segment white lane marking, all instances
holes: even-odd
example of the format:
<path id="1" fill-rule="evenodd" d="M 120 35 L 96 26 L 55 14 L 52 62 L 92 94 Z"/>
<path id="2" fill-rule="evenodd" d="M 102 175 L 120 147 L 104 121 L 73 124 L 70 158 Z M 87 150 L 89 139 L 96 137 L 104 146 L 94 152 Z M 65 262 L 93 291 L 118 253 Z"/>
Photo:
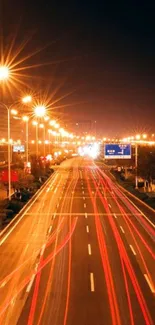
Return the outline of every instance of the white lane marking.
<path id="1" fill-rule="evenodd" d="M 117 216 L 114 214 L 115 219 L 117 219 Z"/>
<path id="2" fill-rule="evenodd" d="M 87 213 L 85 213 L 85 217 L 87 220 Z"/>
<path id="3" fill-rule="evenodd" d="M 90 273 L 90 280 L 91 292 L 94 292 L 95 291 L 94 280 L 94 274 L 92 273 Z"/>
<path id="4" fill-rule="evenodd" d="M 130 247 L 134 255 L 136 255 L 136 253 L 132 245 L 130 245 Z"/>
<path id="5" fill-rule="evenodd" d="M 31 288 L 33 284 L 33 282 L 35 278 L 35 274 L 33 274 L 31 280 L 28 285 L 26 291 L 27 293 L 30 292 Z"/>
<path id="6" fill-rule="evenodd" d="M 53 217 L 55 220 L 56 214 L 56 212 Z"/>
<path id="7" fill-rule="evenodd" d="M 84 191 L 82 191 L 82 194 L 84 194 Z"/>
<path id="8" fill-rule="evenodd" d="M 122 226 L 120 226 L 120 228 L 122 232 L 122 233 L 126 233 L 125 232 Z"/>
<path id="9" fill-rule="evenodd" d="M 144 274 L 144 276 L 149 286 L 151 291 L 153 292 L 151 293 L 155 293 L 155 289 L 149 278 L 147 274 Z"/>
<path id="10" fill-rule="evenodd" d="M 83 197 L 83 200 L 85 200 L 85 197 Z"/>
<path id="11" fill-rule="evenodd" d="M 112 205 L 108 204 L 110 208 L 112 207 L 110 206 Z"/>
<path id="12" fill-rule="evenodd" d="M 52 224 L 49 228 L 48 234 L 49 233 L 50 233 L 52 229 Z"/>
<path id="13" fill-rule="evenodd" d="M 57 186 L 54 191 L 55 194 L 57 191 Z"/>
<path id="14" fill-rule="evenodd" d="M 92 245 L 88 244 L 88 254 L 91 255 L 91 246 Z"/>
<path id="15" fill-rule="evenodd" d="M 57 209 L 59 206 L 59 202 L 57 205 Z"/>
<path id="16" fill-rule="evenodd" d="M 35 266 L 35 271 L 37 272 L 39 264 L 38 262 Z"/>
<path id="17" fill-rule="evenodd" d="M 89 226 L 87 224 L 86 229 L 87 233 L 89 233 Z"/>
<path id="18" fill-rule="evenodd" d="M 84 202 L 84 208 L 86 208 L 86 204 Z"/>
<path id="19" fill-rule="evenodd" d="M 42 256 L 44 252 L 46 244 L 45 243 L 42 247 L 40 254 L 40 256 Z"/>
<path id="20" fill-rule="evenodd" d="M 5 281 L 1 284 L 0 288 L 2 288 L 6 285 L 7 281 Z"/>
<path id="21" fill-rule="evenodd" d="M 49 192 L 50 188 L 51 187 L 49 187 L 46 192 Z"/>

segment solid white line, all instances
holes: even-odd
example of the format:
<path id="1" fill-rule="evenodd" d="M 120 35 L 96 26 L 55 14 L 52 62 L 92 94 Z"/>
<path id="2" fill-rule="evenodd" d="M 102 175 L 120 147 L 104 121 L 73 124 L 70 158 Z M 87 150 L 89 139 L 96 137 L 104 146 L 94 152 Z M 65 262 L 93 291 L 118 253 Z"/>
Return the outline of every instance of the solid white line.
<path id="1" fill-rule="evenodd" d="M 90 273 L 90 282 L 91 288 L 91 292 L 94 292 L 95 291 L 94 280 L 94 274 L 92 273 Z"/>
<path id="2" fill-rule="evenodd" d="M 136 255 L 136 253 L 132 245 L 130 245 L 130 247 L 134 255 Z"/>
<path id="3" fill-rule="evenodd" d="M 126 232 L 124 230 L 121 225 L 120 228 L 123 234 L 124 233 Z"/>
<path id="4" fill-rule="evenodd" d="M 88 254 L 91 255 L 91 246 L 92 245 L 88 244 Z"/>
<path id="5" fill-rule="evenodd" d="M 83 200 L 85 200 L 85 197 L 83 197 Z"/>
<path id="6" fill-rule="evenodd" d="M 117 219 L 117 216 L 114 214 L 115 219 Z"/>
<path id="7" fill-rule="evenodd" d="M 53 217 L 55 220 L 56 214 L 56 212 Z"/>
<path id="8" fill-rule="evenodd" d="M 149 279 L 148 275 L 146 274 L 144 274 L 144 276 L 149 286 L 151 291 L 153 292 L 151 293 L 155 293 L 155 289 L 153 285 Z"/>
<path id="9" fill-rule="evenodd" d="M 49 187 L 46 192 L 49 192 L 50 188 L 51 187 Z"/>
<path id="10" fill-rule="evenodd" d="M 112 207 L 110 206 L 112 205 L 108 204 L 110 208 Z"/>
<path id="11" fill-rule="evenodd" d="M 56 193 L 57 189 L 58 188 L 55 188 L 54 193 Z"/>
<path id="12" fill-rule="evenodd" d="M 84 202 L 84 208 L 86 208 L 86 204 Z"/>
<path id="13" fill-rule="evenodd" d="M 35 276 L 35 274 L 33 274 L 31 280 L 28 285 L 26 291 L 27 293 L 30 292 L 32 286 Z"/>
<path id="14" fill-rule="evenodd" d="M 89 233 L 89 226 L 87 224 L 86 229 L 87 233 Z"/>
<path id="15" fill-rule="evenodd" d="M 87 213 L 85 213 L 85 217 L 87 220 Z"/>

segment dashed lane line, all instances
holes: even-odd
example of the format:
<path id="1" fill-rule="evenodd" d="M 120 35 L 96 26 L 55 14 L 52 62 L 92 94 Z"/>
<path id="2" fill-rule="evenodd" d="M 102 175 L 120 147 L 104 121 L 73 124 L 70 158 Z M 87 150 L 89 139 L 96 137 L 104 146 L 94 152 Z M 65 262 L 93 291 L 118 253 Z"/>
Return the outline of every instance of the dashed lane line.
<path id="1" fill-rule="evenodd" d="M 122 232 L 122 233 L 126 233 L 125 232 L 122 226 L 120 226 L 120 228 Z"/>
<path id="2" fill-rule="evenodd" d="M 136 253 L 132 245 L 130 245 L 130 247 L 134 255 L 136 255 Z"/>
<path id="3" fill-rule="evenodd" d="M 87 224 L 86 228 L 86 232 L 89 233 L 89 226 Z"/>
<path id="4" fill-rule="evenodd" d="M 150 289 L 152 292 L 153 293 L 155 293 L 155 288 L 151 282 L 147 274 L 144 274 L 144 276 L 148 284 Z"/>
<path id="5" fill-rule="evenodd" d="M 95 290 L 94 279 L 94 275 L 91 271 L 90 276 L 90 284 L 91 292 L 94 292 Z"/>
<path id="6" fill-rule="evenodd" d="M 88 254 L 91 255 L 92 254 L 91 251 L 91 246 L 92 245 L 88 244 Z"/>

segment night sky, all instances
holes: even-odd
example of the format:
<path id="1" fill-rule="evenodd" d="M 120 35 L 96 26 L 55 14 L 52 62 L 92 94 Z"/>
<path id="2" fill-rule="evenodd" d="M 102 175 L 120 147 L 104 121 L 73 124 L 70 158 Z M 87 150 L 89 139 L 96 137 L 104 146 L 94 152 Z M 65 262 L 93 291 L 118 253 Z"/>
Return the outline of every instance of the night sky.
<path id="1" fill-rule="evenodd" d="M 125 136 L 140 132 L 155 132 L 155 126 L 155 21 L 154 16 L 155 6 L 147 1 L 145 5 L 140 1 L 123 1 L 119 4 L 115 1 L 92 1 L 92 3 L 85 1 L 31 1 L 3 0 L 3 6 L 1 6 L 1 26 L 3 26 L 3 41 L 7 45 L 15 30 L 18 30 L 15 45 L 19 46 L 22 41 L 32 36 L 23 53 L 33 52 L 40 47 L 45 47 L 40 53 L 30 59 L 28 63 L 50 63 L 54 61 L 63 61 L 53 65 L 49 64 L 29 71 L 32 76 L 29 84 L 44 90 L 50 95 L 56 87 L 60 87 L 55 98 L 60 97 L 65 94 L 74 92 L 60 101 L 57 105 L 67 105 L 63 108 L 56 108 L 54 114 L 58 113 L 68 124 L 71 120 L 96 120 L 98 132 L 106 136 L 120 135 Z"/>

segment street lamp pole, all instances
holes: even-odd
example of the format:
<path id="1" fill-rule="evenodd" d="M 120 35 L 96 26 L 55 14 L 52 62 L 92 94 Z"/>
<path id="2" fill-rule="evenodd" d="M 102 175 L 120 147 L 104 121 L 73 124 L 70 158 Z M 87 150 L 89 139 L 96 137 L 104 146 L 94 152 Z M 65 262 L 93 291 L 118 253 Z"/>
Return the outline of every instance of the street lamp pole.
<path id="1" fill-rule="evenodd" d="M 36 154 L 38 158 L 38 122 L 36 125 Z"/>
<path id="2" fill-rule="evenodd" d="M 135 173 L 136 171 L 135 180 L 135 188 L 138 189 L 138 145 L 139 144 L 135 143 Z"/>
<path id="3" fill-rule="evenodd" d="M 45 139 L 46 135 L 45 137 L 46 134 L 45 125 L 43 129 L 44 135 L 44 158 L 46 154 L 45 145 Z"/>
<path id="4" fill-rule="evenodd" d="M 11 152 L 10 147 L 10 109 L 11 108 L 7 107 L 8 115 L 8 198 L 10 202 L 11 198 L 11 163 L 10 150 Z"/>
<path id="5" fill-rule="evenodd" d="M 26 162 L 28 167 L 29 155 L 29 142 L 28 144 L 29 136 L 29 129 L 28 120 L 27 118 L 26 125 Z"/>

